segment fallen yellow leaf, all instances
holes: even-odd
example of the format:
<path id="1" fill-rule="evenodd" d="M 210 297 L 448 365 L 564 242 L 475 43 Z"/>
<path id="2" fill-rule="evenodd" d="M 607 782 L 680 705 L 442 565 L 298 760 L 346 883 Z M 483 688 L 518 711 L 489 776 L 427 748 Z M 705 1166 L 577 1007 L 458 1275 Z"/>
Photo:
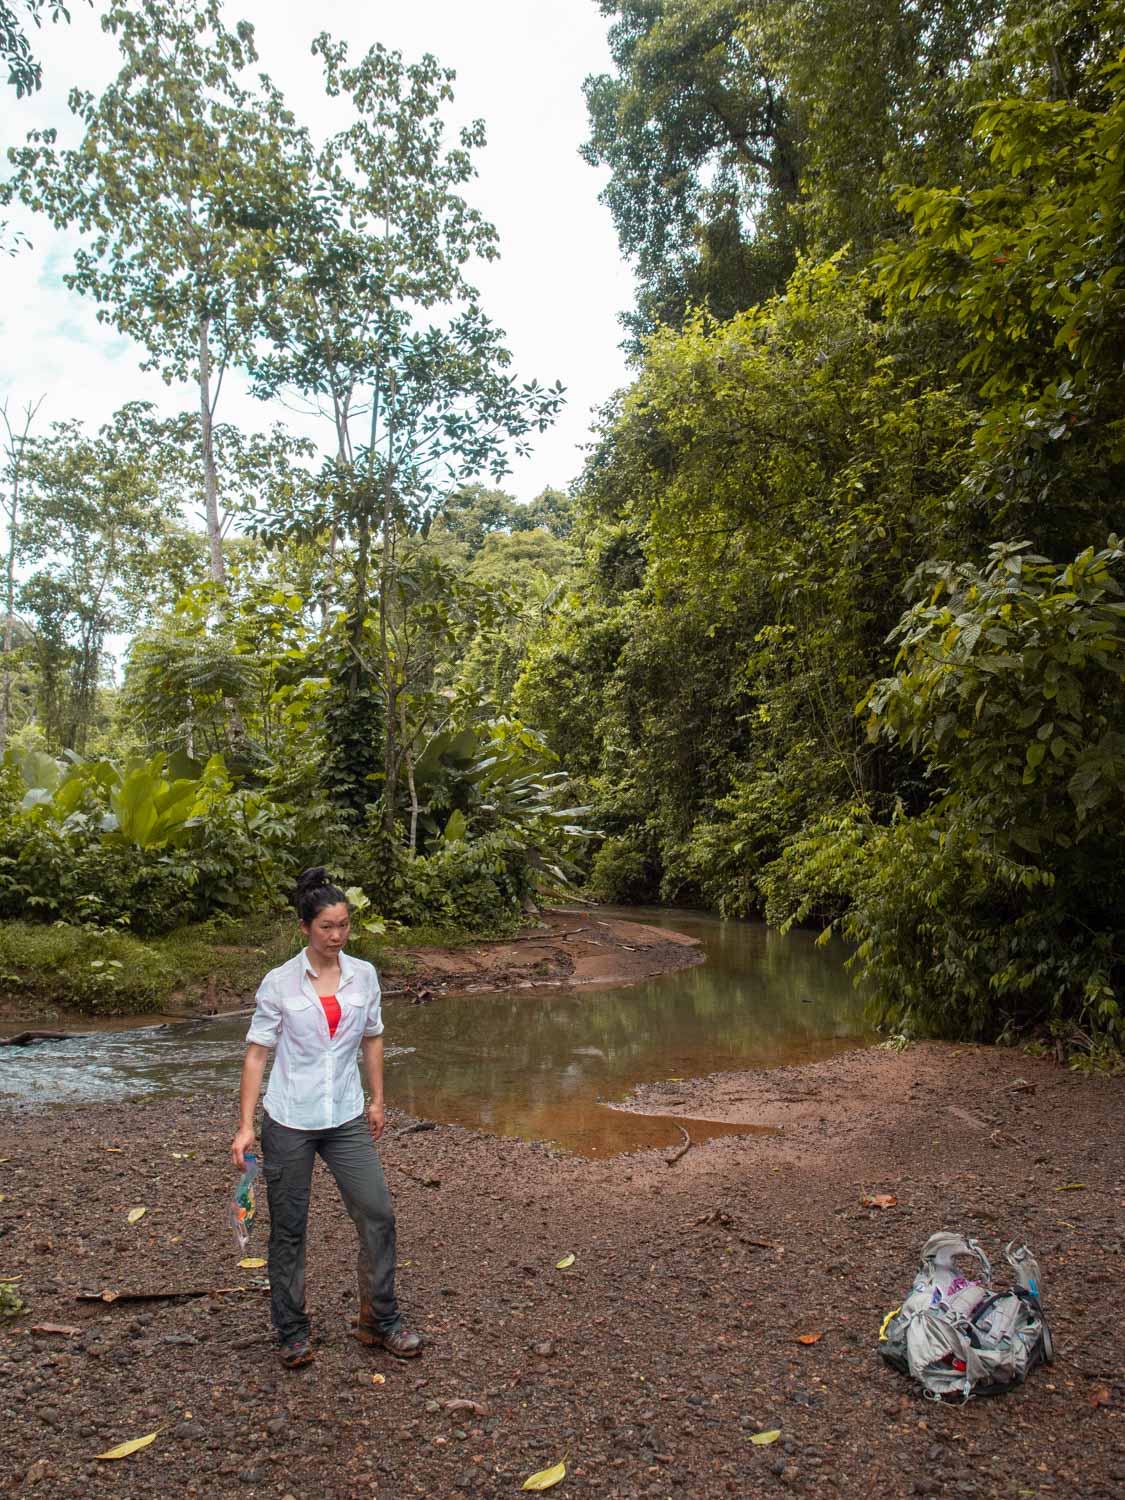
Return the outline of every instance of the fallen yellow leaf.
<path id="1" fill-rule="evenodd" d="M 820 1341 L 823 1337 L 823 1333 L 819 1332 L 805 1334 L 797 1336 L 796 1340 L 799 1344 L 806 1345 L 813 1345 Z"/>
<path id="2" fill-rule="evenodd" d="M 552 1487 L 560 1482 L 566 1475 L 565 1460 L 552 1467 L 531 1475 L 524 1483 L 521 1488 L 525 1491 L 543 1491 Z"/>
<path id="3" fill-rule="evenodd" d="M 121 1148 L 109 1146 L 106 1146 L 101 1149 L 107 1152 L 115 1154 L 122 1154 L 125 1148 Z"/>
<path id="4" fill-rule="evenodd" d="M 125 1458 L 153 1443 L 159 1433 L 155 1431 L 146 1436 L 123 1443 L 114 1448 L 96 1456 L 100 1460 L 116 1460 Z"/>
<path id="5" fill-rule="evenodd" d="M 5 1200 L 5 1196 L 4 1194 L 0 1194 L 0 1202 L 3 1202 L 7 1200 Z"/>
<path id="6" fill-rule="evenodd" d="M 265 1258 L 255 1257 L 243 1258 L 238 1264 L 242 1269 L 258 1269 L 266 1266 L 267 1262 Z"/>
<path id="7" fill-rule="evenodd" d="M 385 1384 L 386 1376 L 381 1373 L 374 1373 L 371 1377 L 371 1382 L 378 1385 Z"/>
<path id="8" fill-rule="evenodd" d="M 780 1429 L 773 1429 L 756 1433 L 750 1437 L 750 1442 L 755 1445 L 763 1446 L 771 1444 L 777 1441 L 781 1435 Z"/>
<path id="9" fill-rule="evenodd" d="M 568 1253 L 556 1263 L 556 1269 L 565 1270 L 572 1266 L 576 1262 L 576 1257 L 574 1253 Z"/>
<path id="10" fill-rule="evenodd" d="M 1077 1191 L 1086 1189 L 1086 1184 L 1076 1182 L 1074 1183 L 1067 1183 L 1057 1187 L 1055 1191 Z"/>
<path id="11" fill-rule="evenodd" d="M 179 1152 L 173 1151 L 171 1154 L 173 1159 L 178 1160 L 187 1160 L 194 1159 L 196 1152 Z"/>
<path id="12" fill-rule="evenodd" d="M 144 1216 L 147 1211 L 145 1207 L 134 1207 L 128 1212 L 127 1219 L 129 1223 L 136 1223 Z"/>

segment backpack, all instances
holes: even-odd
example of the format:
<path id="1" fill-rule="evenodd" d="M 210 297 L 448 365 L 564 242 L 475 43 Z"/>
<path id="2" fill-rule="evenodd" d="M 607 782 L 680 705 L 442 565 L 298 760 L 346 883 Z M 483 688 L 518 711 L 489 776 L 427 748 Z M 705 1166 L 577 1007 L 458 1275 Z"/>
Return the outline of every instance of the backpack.
<path id="1" fill-rule="evenodd" d="M 948 1232 L 938 1232 L 925 1241 L 919 1272 L 905 1301 L 885 1317 L 879 1334 L 879 1351 L 890 1364 L 916 1379 L 929 1399 L 959 1396 L 963 1402 L 972 1396 L 1004 1393 L 1023 1381 L 1036 1365 L 1053 1361 L 1053 1344 L 1040 1299 L 1038 1264 L 1027 1246 L 1006 1246 L 1005 1255 L 1014 1274 L 1014 1286 L 997 1292 L 991 1289 L 991 1265 L 977 1241 Z M 954 1264 L 955 1257 L 968 1257 L 975 1263 L 965 1270 Z"/>

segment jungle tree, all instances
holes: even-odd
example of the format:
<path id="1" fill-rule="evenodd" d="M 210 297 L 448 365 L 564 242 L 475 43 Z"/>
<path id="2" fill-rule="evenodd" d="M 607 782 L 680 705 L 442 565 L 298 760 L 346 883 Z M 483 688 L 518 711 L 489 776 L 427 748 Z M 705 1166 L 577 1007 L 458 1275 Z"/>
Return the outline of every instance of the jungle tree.
<path id="1" fill-rule="evenodd" d="M 384 827 L 392 830 L 402 762 L 402 695 L 409 691 L 395 644 L 395 609 L 403 538 L 426 527 L 446 489 L 486 473 L 495 480 L 508 471 L 510 447 L 523 453 L 529 433 L 544 429 L 562 402 L 562 388 L 516 381 L 501 334 L 480 309 L 465 269 L 472 259 L 497 255 L 495 230 L 458 191 L 474 174 L 471 151 L 484 143 L 481 121 L 462 129 L 456 146 L 446 146 L 441 111 L 452 96 L 453 74 L 430 55 L 407 65 L 400 54 L 377 45 L 350 66 L 346 46 L 322 33 L 313 45 L 323 62 L 327 94 L 348 100 L 353 120 L 316 151 L 308 143 L 297 170 L 265 323 L 272 350 L 256 364 L 256 386 L 262 396 L 289 388 L 309 398 L 333 423 L 336 450 L 325 468 L 320 496 L 303 496 L 259 521 L 262 535 L 323 534 L 330 551 L 343 539 L 354 545 L 342 676 L 347 720 L 375 682 L 382 710 Z M 377 594 L 375 616 L 369 617 L 373 583 Z"/>
<path id="2" fill-rule="evenodd" d="M 119 2 L 109 7 L 101 23 L 118 41 L 123 59 L 121 71 L 99 99 L 88 91 L 72 90 L 69 107 L 85 132 L 78 146 L 62 147 L 53 130 L 31 132 L 27 147 L 8 152 L 16 171 L 3 190 L 8 202 L 14 195 L 61 227 L 76 227 L 84 238 L 65 283 L 98 303 L 98 316 L 144 345 L 147 368 L 157 368 L 166 381 L 193 379 L 199 388 L 199 444 L 212 578 L 223 580 L 222 515 L 213 443 L 214 415 L 225 371 L 247 359 L 258 321 L 257 299 L 278 216 L 284 213 L 292 176 L 284 170 L 293 121 L 267 78 L 251 93 L 238 78 L 257 59 L 252 29 L 245 21 L 226 29 L 218 0 L 147 0 L 140 6 Z"/>

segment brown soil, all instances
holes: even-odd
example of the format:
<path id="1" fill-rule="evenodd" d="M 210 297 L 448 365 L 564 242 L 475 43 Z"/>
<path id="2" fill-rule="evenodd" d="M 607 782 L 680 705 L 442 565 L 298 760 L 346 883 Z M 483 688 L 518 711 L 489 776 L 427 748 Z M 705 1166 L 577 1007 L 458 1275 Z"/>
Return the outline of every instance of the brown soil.
<path id="1" fill-rule="evenodd" d="M 309 1239 L 309 1301 L 319 1342 L 315 1364 L 290 1374 L 276 1364 L 260 1273 L 240 1270 L 223 1214 L 234 1099 L 142 1102 L 7 1115 L 0 1154 L 0 1274 L 16 1277 L 30 1315 L 0 1326 L 0 1486 L 37 1496 L 444 1497 L 514 1495 L 526 1477 L 567 1455 L 568 1476 L 554 1494 L 691 1499 L 736 1495 L 1125 1496 L 1125 1330 L 1122 1311 L 1123 1079 L 1084 1078 L 1017 1053 L 931 1044 L 897 1054 L 872 1049 L 770 1074 L 732 1074 L 642 1091 L 641 1106 L 782 1127 L 779 1134 L 731 1136 L 694 1146 L 670 1169 L 655 1151 L 593 1163 L 450 1126 L 406 1135 L 393 1111 L 383 1153 L 399 1216 L 400 1298 L 428 1348 L 411 1364 L 364 1350 L 349 1337 L 353 1235 L 330 1182 L 318 1169 Z M 909 1286 L 921 1241 L 940 1226 L 976 1234 L 997 1260 L 1004 1240 L 1027 1238 L 1040 1258 L 1059 1358 L 1014 1394 L 949 1408 L 926 1403 L 875 1354 L 878 1323 Z M 187 1300 L 81 1302 L 79 1291 L 243 1288 Z M 128 1459 L 99 1463 L 94 1455 L 159 1429 L 155 1443 Z M 897 1196 L 895 1207 L 868 1210 L 859 1200 L 874 1191 Z M 769 1447 L 748 1440 L 773 1428 L 782 1436 Z M 73 1328 L 73 1334 L 35 1332 L 42 1323 Z"/>

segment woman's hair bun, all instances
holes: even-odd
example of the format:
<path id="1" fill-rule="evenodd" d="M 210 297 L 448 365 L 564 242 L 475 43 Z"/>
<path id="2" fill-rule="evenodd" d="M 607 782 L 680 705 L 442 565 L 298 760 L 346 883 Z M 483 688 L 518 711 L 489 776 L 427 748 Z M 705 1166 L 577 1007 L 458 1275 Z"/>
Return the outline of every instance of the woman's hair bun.
<path id="1" fill-rule="evenodd" d="M 306 868 L 297 876 L 296 887 L 298 895 L 330 886 L 331 882 L 326 868 L 322 866 Z"/>

